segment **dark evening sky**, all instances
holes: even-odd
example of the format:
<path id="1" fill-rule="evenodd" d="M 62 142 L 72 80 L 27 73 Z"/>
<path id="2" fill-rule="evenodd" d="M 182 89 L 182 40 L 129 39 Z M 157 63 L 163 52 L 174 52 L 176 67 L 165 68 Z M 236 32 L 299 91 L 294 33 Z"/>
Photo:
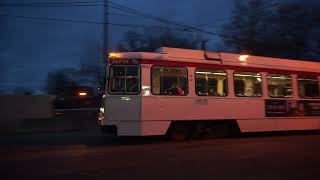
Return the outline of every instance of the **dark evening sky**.
<path id="1" fill-rule="evenodd" d="M 99 3 L 94 6 L 60 7 L 0 7 L 0 82 L 0 91 L 5 91 L 9 92 L 18 87 L 25 87 L 35 89 L 42 89 L 48 72 L 67 67 L 78 67 L 83 63 L 95 63 L 101 60 L 103 25 L 99 24 L 29 19 L 25 17 L 54 18 L 102 22 L 103 20 L 103 6 Z M 147 13 L 190 25 L 209 24 L 209 25 L 201 28 L 215 32 L 230 15 L 232 4 L 232 0 L 126 0 L 112 0 L 112 1 Z M 151 25 L 156 24 L 156 22 L 118 10 L 111 8 L 110 22 L 122 24 L 134 24 Z M 124 27 L 110 26 L 110 39 L 111 49 L 115 49 L 116 45 L 122 37 L 122 34 L 130 29 Z M 2 0 L 1 3 L 21 3 L 72 2 L 91 1 L 89 0 L 72 1 L 44 0 L 39 1 L 29 0 Z M 217 37 L 209 37 L 211 40 L 211 44 L 219 40 Z M 6 14 L 10 16 L 2 16 Z"/>

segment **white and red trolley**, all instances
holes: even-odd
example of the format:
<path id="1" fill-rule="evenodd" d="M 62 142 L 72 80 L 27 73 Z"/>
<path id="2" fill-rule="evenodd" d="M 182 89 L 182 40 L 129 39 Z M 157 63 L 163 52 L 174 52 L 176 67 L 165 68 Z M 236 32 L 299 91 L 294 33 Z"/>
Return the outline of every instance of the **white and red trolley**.
<path id="1" fill-rule="evenodd" d="M 102 128 L 116 132 L 118 136 L 139 136 L 162 135 L 169 133 L 197 134 L 209 131 L 216 132 L 221 131 L 225 132 L 239 130 L 243 132 L 279 131 L 298 130 L 320 130 L 320 97 L 319 92 L 320 70 L 320 62 L 315 62 L 223 53 L 208 52 L 204 51 L 162 47 L 156 53 L 136 52 L 110 53 L 107 69 L 107 80 L 106 85 L 104 118 L 100 118 L 99 123 Z"/>

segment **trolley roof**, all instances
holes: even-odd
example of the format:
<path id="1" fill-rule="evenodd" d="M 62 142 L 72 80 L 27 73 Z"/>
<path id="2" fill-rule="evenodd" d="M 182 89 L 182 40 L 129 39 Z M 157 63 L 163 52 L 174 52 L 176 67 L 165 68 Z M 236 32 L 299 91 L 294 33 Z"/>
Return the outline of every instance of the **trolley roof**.
<path id="1" fill-rule="evenodd" d="M 199 50 L 182 49 L 176 48 L 160 47 L 155 53 L 143 52 L 123 52 L 119 54 L 116 58 L 125 59 L 139 59 L 160 61 L 162 60 L 169 61 L 173 61 L 193 63 L 216 64 L 224 65 L 249 67 L 258 68 L 279 69 L 283 69 L 297 71 L 306 71 L 320 73 L 320 62 L 315 62 L 299 60 L 295 60 L 278 58 L 274 58 L 258 56 L 245 55 L 228 53 L 218 52 L 211 52 Z"/>

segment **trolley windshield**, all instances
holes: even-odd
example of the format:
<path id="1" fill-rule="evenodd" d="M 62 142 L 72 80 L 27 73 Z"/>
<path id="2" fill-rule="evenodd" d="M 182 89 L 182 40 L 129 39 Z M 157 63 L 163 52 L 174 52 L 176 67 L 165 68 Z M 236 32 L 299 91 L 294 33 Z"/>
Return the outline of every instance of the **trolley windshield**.
<path id="1" fill-rule="evenodd" d="M 140 66 L 138 65 L 112 65 L 110 68 L 109 89 L 109 93 L 112 94 L 138 94 L 140 91 Z"/>

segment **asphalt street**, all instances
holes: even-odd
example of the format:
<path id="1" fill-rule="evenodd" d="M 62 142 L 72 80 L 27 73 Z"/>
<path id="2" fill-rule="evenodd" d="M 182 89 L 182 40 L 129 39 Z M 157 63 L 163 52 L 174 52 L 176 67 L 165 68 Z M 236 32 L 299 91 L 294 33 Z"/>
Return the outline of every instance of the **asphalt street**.
<path id="1" fill-rule="evenodd" d="M 305 179 L 320 179 L 320 134 L 304 134 L 253 136 L 248 136 L 236 138 L 185 141 L 181 142 L 171 142 L 162 138 L 122 139 L 107 136 L 95 131 L 80 132 L 43 133 L 33 134 L 5 135 L 0 136 L 0 179 L 46 179 L 141 179 L 263 179 Z"/>

